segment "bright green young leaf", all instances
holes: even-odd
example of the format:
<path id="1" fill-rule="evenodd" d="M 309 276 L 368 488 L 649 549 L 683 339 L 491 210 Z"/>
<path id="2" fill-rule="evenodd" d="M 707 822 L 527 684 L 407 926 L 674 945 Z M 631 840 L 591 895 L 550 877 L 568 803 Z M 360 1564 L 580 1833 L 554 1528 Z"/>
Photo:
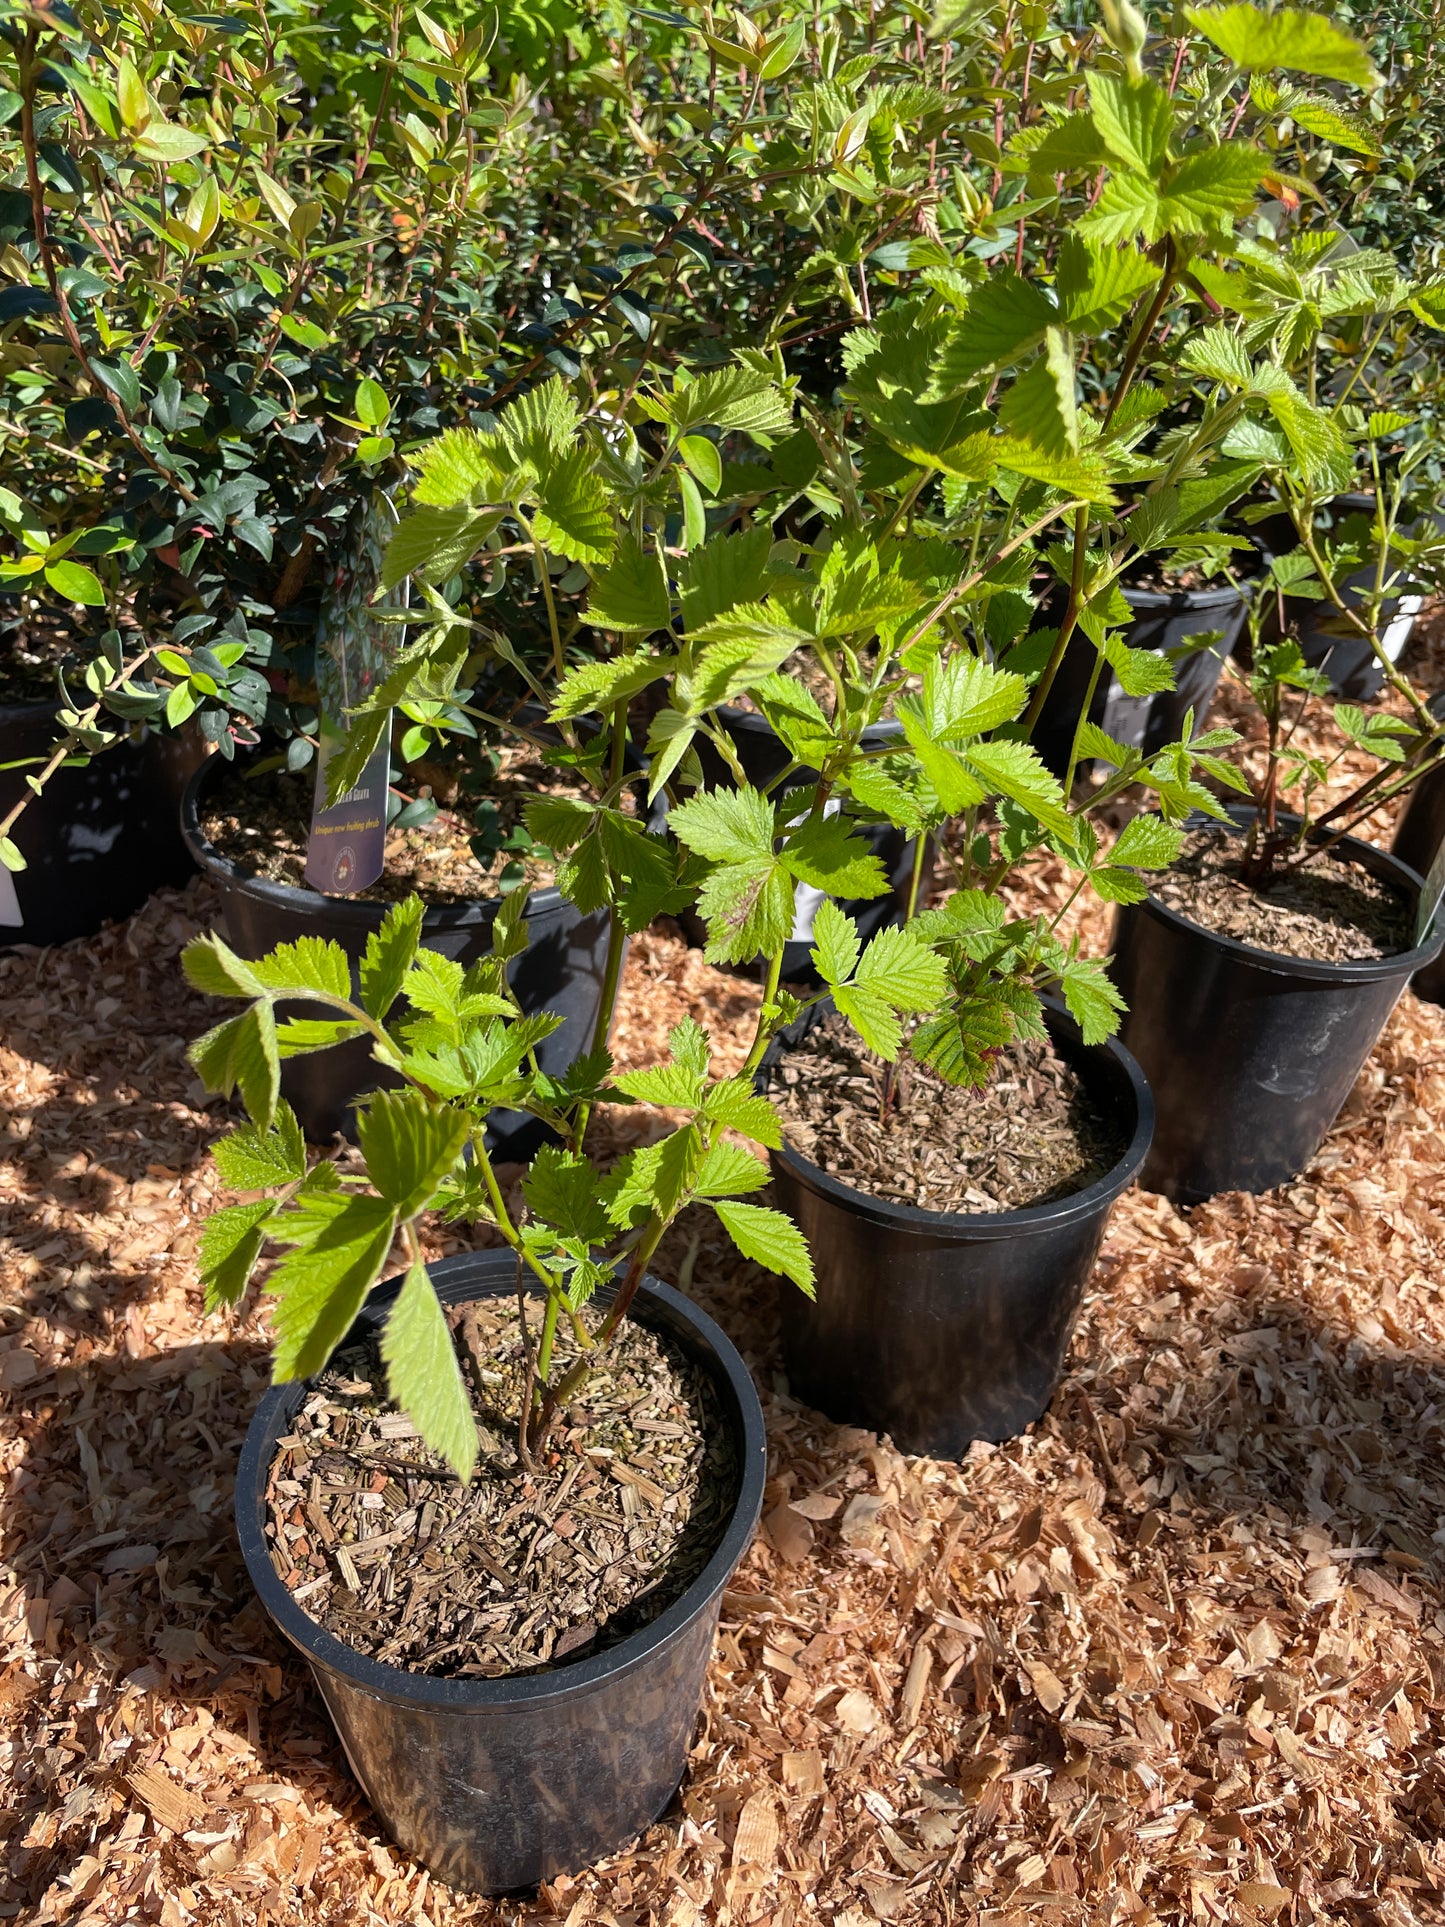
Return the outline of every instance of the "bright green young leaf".
<path id="1" fill-rule="evenodd" d="M 1157 175 L 1166 157 L 1173 126 L 1173 107 L 1168 95 L 1158 83 L 1147 76 L 1135 79 L 1094 70 L 1086 75 L 1093 122 L 1114 160 L 1144 175 Z"/>
<path id="2" fill-rule="evenodd" d="M 402 984 L 417 953 L 425 907 L 421 898 L 414 895 L 389 907 L 380 927 L 370 934 L 359 970 L 361 1003 L 369 1014 L 379 1021 L 385 1018 L 400 992 Z"/>
<path id="3" fill-rule="evenodd" d="M 562 679 L 549 714 L 551 720 L 558 721 L 588 715 L 626 701 L 667 674 L 670 658 L 656 656 L 645 646 L 610 658 L 595 659 L 575 666 Z"/>
<path id="4" fill-rule="evenodd" d="M 722 1141 L 706 1153 L 698 1170 L 693 1187 L 694 1196 L 714 1200 L 736 1196 L 760 1189 L 768 1183 L 770 1174 L 767 1164 L 743 1147 Z"/>
<path id="5" fill-rule="evenodd" d="M 835 988 L 850 978 L 858 962 L 861 950 L 856 926 L 851 918 L 832 901 L 824 901 L 818 907 L 814 917 L 812 959 L 823 981 Z"/>
<path id="6" fill-rule="evenodd" d="M 336 1192 L 310 1194 L 302 1207 L 293 1207 L 274 1220 L 271 1233 L 279 1242 L 297 1241 L 276 1266 L 268 1285 L 278 1302 L 272 1319 L 277 1341 L 273 1362 L 273 1379 L 277 1384 L 310 1377 L 321 1369 L 350 1327 L 389 1256 L 397 1222 L 393 1207 L 382 1198 Z"/>
<path id="7" fill-rule="evenodd" d="M 217 1166 L 225 1183 L 235 1190 L 254 1190 L 281 1186 L 301 1180 L 306 1172 L 305 1145 L 300 1126 L 290 1106 L 284 1102 L 278 1104 L 274 1127 L 269 1132 L 252 1125 L 237 1128 L 213 1146 Z"/>
<path id="8" fill-rule="evenodd" d="M 703 435 L 685 435 L 679 441 L 678 452 L 692 475 L 707 494 L 717 497 L 722 485 L 722 459 L 716 444 Z"/>
<path id="9" fill-rule="evenodd" d="M 968 754 L 969 764 L 991 791 L 1017 803 L 1047 828 L 1068 836 L 1070 824 L 1060 783 L 1045 767 L 1030 745 L 1004 740 L 971 745 Z"/>
<path id="10" fill-rule="evenodd" d="M 1107 973 L 1107 960 L 1078 958 L 1069 961 L 1060 974 L 1060 983 L 1066 1005 L 1080 1027 L 1085 1044 L 1102 1043 L 1116 1032 L 1125 1006 L 1122 998 Z"/>
<path id="11" fill-rule="evenodd" d="M 1160 869 L 1168 867 L 1177 859 L 1185 841 L 1185 832 L 1177 826 L 1168 824 L 1155 815 L 1141 814 L 1131 819 L 1119 836 L 1109 854 L 1109 863 L 1145 869 Z"/>
<path id="12" fill-rule="evenodd" d="M 760 858 L 772 859 L 776 812 L 773 805 L 758 792 L 720 789 L 700 794 L 669 812 L 668 827 L 686 847 L 713 861 L 724 862 Z"/>
<path id="13" fill-rule="evenodd" d="M 136 140 L 136 151 L 145 158 L 169 166 L 192 159 L 206 150 L 209 144 L 206 138 L 188 129 L 153 116 Z"/>
<path id="14" fill-rule="evenodd" d="M 1282 69 L 1370 88 L 1379 80 L 1365 47 L 1324 14 L 1286 6 L 1272 12 L 1251 4 L 1234 4 L 1221 7 L 1190 6 L 1184 10 L 1190 23 L 1242 69 L 1266 72 Z"/>
<path id="15" fill-rule="evenodd" d="M 780 1212 L 769 1208 L 736 1202 L 716 1201 L 713 1208 L 733 1242 L 743 1255 L 769 1270 L 787 1277 L 810 1297 L 814 1295 L 814 1271 L 805 1240 L 795 1224 Z"/>
<path id="16" fill-rule="evenodd" d="M 554 1145 L 544 1145 L 536 1154 L 521 1187 L 533 1217 L 562 1237 L 586 1246 L 602 1244 L 612 1235 L 612 1225 L 599 1192 L 597 1172 L 588 1158 Z"/>
<path id="17" fill-rule="evenodd" d="M 672 392 L 666 418 L 680 434 L 706 426 L 768 436 L 785 436 L 793 426 L 793 404 L 773 380 L 743 364 L 737 363 L 705 374 Z"/>
<path id="18" fill-rule="evenodd" d="M 1004 394 L 998 407 L 999 420 L 1010 433 L 1054 458 L 1077 452 L 1079 443 L 1072 338 L 1058 327 L 1046 329 L 1044 350 Z"/>
<path id="19" fill-rule="evenodd" d="M 269 1127 L 274 1117 L 279 1094 L 279 1061 L 274 1014 L 268 1004 L 258 1003 L 236 1018 L 222 1024 L 192 1044 L 188 1056 L 206 1088 L 228 1096 L 238 1087 L 250 1117 L 258 1126 Z"/>
<path id="20" fill-rule="evenodd" d="M 263 988 L 282 993 L 311 992 L 349 1002 L 351 998 L 350 964 L 340 944 L 335 941 L 307 935 L 288 943 L 278 945 L 264 957 L 251 962 L 250 969 Z"/>
<path id="21" fill-rule="evenodd" d="M 73 561 L 65 559 L 48 564 L 44 570 L 45 580 L 54 591 L 68 601 L 91 607 L 103 607 L 105 603 L 105 592 L 99 580 L 91 570 Z"/>
<path id="22" fill-rule="evenodd" d="M 607 568 L 593 576 L 584 619 L 594 626 L 625 633 L 646 633 L 667 628 L 672 615 L 663 561 L 656 549 L 644 548 L 630 530 L 623 535 Z"/>
<path id="23" fill-rule="evenodd" d="M 371 1182 L 402 1219 L 412 1217 L 425 1206 L 452 1168 L 468 1138 L 468 1121 L 463 1114 L 434 1102 L 415 1089 L 377 1091 L 357 1111 L 357 1135 Z"/>
<path id="24" fill-rule="evenodd" d="M 781 1127 L 776 1113 L 768 1098 L 753 1090 L 749 1078 L 741 1076 L 713 1084 L 706 1094 L 702 1114 L 710 1120 L 735 1130 L 768 1148 L 780 1148 L 782 1141 Z"/>
<path id="25" fill-rule="evenodd" d="M 392 1399 L 413 1421 L 426 1444 L 446 1461 L 464 1484 L 470 1480 L 478 1454 L 478 1432 L 469 1397 L 442 1306 L 423 1264 L 412 1264 L 381 1333 L 380 1350 L 388 1371 L 388 1386 Z"/>
<path id="26" fill-rule="evenodd" d="M 573 561 L 601 564 L 608 561 L 616 544 L 606 488 L 585 448 L 572 451 L 549 467 L 538 485 L 538 505 L 532 525 L 539 540 L 553 551 Z"/>
<path id="27" fill-rule="evenodd" d="M 181 954 L 182 968 L 187 981 L 197 991 L 207 995 L 255 997 L 262 994 L 262 983 L 248 963 L 236 956 L 222 940 L 212 933 L 192 940 Z"/>
<path id="28" fill-rule="evenodd" d="M 1011 363 L 1042 339 L 1045 331 L 1059 320 L 1058 311 L 1041 286 L 1008 270 L 992 275 L 974 295 L 968 309 L 943 347 L 933 373 L 934 392 L 941 397 L 956 394 L 987 368 Z"/>
<path id="29" fill-rule="evenodd" d="M 265 1244 L 266 1228 L 275 1211 L 271 1201 L 261 1200 L 220 1208 L 207 1218 L 200 1235 L 198 1268 L 205 1295 L 204 1308 L 209 1315 L 240 1302 Z"/>
<path id="30" fill-rule="evenodd" d="M 790 833 L 781 853 L 782 864 L 799 881 L 837 897 L 868 899 L 885 894 L 890 886 L 882 860 L 861 838 L 853 834 L 850 822 L 840 814 L 815 817 Z"/>

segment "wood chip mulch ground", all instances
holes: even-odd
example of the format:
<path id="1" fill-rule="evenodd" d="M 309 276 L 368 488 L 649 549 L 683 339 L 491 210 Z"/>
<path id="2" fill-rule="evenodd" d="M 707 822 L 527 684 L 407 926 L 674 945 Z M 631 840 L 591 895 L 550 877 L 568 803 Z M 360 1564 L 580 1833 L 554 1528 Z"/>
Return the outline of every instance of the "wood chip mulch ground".
<path id="1" fill-rule="evenodd" d="M 89 942 L 0 960 L 0 1367 L 5 1540 L 0 1592 L 0 1918 L 83 1927 L 109 1923 L 521 1923 L 525 1927 L 967 1923 L 972 1927 L 1312 1922 L 1391 1927 L 1445 1918 L 1445 1144 L 1445 1013 L 1405 997 L 1314 1168 L 1266 1198 L 1225 1197 L 1186 1214 L 1137 1191 L 1119 1205 L 1054 1408 L 1026 1437 L 953 1465 L 906 1459 L 872 1436 L 831 1425 L 785 1396 L 775 1342 L 775 1284 L 734 1257 L 711 1224 L 682 1223 L 658 1257 L 736 1336 L 763 1389 L 773 1447 L 765 1529 L 730 1589 L 688 1779 L 674 1807 L 631 1850 L 533 1897 L 490 1903 L 450 1893 L 389 1846 L 355 1786 L 305 1669 L 271 1631 L 246 1586 L 229 1520 L 233 1466 L 268 1369 L 262 1312 L 204 1320 L 194 1274 L 197 1227 L 217 1193 L 205 1150 L 224 1117 L 197 1089 L 183 1052 L 211 1013 L 178 985 L 176 951 L 214 908 L 198 885 Z M 634 943 L 618 1045 L 628 1062 L 655 1061 L 684 1009 L 709 1022 L 720 1056 L 736 1063 L 756 994 L 664 933 Z"/>

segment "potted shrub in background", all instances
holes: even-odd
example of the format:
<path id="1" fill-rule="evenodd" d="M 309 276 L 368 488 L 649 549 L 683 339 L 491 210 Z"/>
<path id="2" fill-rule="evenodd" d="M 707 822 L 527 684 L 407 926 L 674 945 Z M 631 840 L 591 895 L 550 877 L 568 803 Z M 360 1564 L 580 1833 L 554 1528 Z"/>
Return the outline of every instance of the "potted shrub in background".
<path id="1" fill-rule="evenodd" d="M 1249 807 L 1232 807 L 1228 824 L 1197 822 L 1183 862 L 1142 903 L 1121 907 L 1115 929 L 1113 973 L 1129 1009 L 1122 1032 L 1145 1066 L 1155 1091 L 1159 1123 L 1143 1181 L 1180 1203 L 1195 1203 L 1222 1190 L 1266 1191 L 1298 1174 L 1316 1153 L 1405 986 L 1438 957 L 1445 935 L 1437 926 L 1438 897 L 1407 862 L 1349 834 L 1376 808 L 1415 785 L 1427 797 L 1441 758 L 1438 726 L 1417 697 L 1410 719 L 1335 704 L 1336 755 L 1328 760 L 1292 745 L 1308 705 L 1327 696 L 1329 681 L 1290 641 L 1257 648 L 1248 686 L 1265 716 L 1268 743 Z M 1349 750 L 1376 760 L 1373 772 L 1327 809 L 1316 806 L 1335 763 Z"/>
<path id="2" fill-rule="evenodd" d="M 0 943 L 55 943 L 91 934 L 107 919 L 131 914 L 158 887 L 183 883 L 193 868 L 178 827 L 179 798 L 204 746 L 193 736 L 168 737 L 137 721 L 128 729 L 102 712 L 85 661 L 102 633 L 110 661 L 122 657 L 125 644 L 98 578 L 64 537 L 54 541 L 31 505 L 9 488 L 0 488 L 0 526 L 14 538 L 14 554 L 0 562 L 0 584 L 11 592 L 0 600 L 0 863 Z M 25 855 L 12 835 L 28 803 Z M 113 753 L 93 760 L 88 751 L 109 745 Z M 87 634 L 85 616 L 94 618 L 94 632 Z"/>

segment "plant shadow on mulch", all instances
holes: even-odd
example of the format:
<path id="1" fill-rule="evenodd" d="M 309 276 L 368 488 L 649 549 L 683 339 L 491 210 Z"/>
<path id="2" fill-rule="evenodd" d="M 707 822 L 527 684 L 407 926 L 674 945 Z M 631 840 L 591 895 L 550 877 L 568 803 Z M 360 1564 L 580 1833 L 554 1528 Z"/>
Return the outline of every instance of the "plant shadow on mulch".
<path id="1" fill-rule="evenodd" d="M 269 1349 L 252 1338 L 183 1345 L 141 1358 L 102 1359 L 26 1389 L 24 1468 L 0 1507 L 0 1548 L 23 1588 L 24 1605 L 41 1654 L 85 1673 L 92 1690 L 47 1704 L 47 1694 L 0 1679 L 0 1712 L 38 1721 L 37 1746 L 13 1778 L 0 1829 L 8 1844 L 9 1899 L 34 1904 L 80 1853 L 112 1786 L 129 1798 L 152 1766 L 185 1787 L 185 1738 L 200 1728 L 233 1732 L 253 1755 L 247 1779 L 276 1775 L 314 1785 L 332 1802 L 362 1807 L 348 1781 L 341 1751 L 306 1671 L 267 1620 L 247 1581 L 232 1518 L 234 1474 L 246 1425 L 269 1379 Z M 58 1808 L 61 1824 L 43 1849 L 20 1845 L 33 1830 Z M 187 1812 L 179 1816 L 191 1829 L 208 1825 L 200 1803 Z M 56 1760 L 56 1742 L 79 1756 Z"/>
<path id="2" fill-rule="evenodd" d="M 13 1092 L 0 1125 L 0 1162 L 11 1161 L 18 1176 L 0 1207 L 0 1235 L 22 1258 L 17 1301 L 38 1308 L 59 1293 L 84 1327 L 151 1297 L 150 1260 L 170 1253 L 164 1222 L 180 1181 L 204 1162 L 220 1116 L 199 1106 L 203 1095 L 185 1055 L 189 1041 L 218 1020 L 218 1005 L 187 990 L 176 962 L 181 946 L 212 920 L 213 905 L 202 885 L 159 893 L 135 918 L 64 946 L 0 954 L 0 1000 L 5 1016 L 0 1051 Z"/>
<path id="3" fill-rule="evenodd" d="M 48 1677 L 10 1707 L 30 1738 L 3 1825 L 11 1912 L 37 1903 L 80 1854 L 112 1797 L 144 1800 L 173 1833 L 178 1879 L 226 1824 L 213 1779 L 217 1749 L 240 1756 L 223 1804 L 258 1777 L 287 1782 L 376 1841 L 384 1837 L 353 1783 L 306 1669 L 268 1624 L 245 1579 L 231 1521 L 231 1483 L 245 1427 L 267 1380 L 267 1347 L 250 1336 L 84 1362 L 26 1390 L 20 1423 L 27 1449 L 1 1521 Z M 1196 1321 L 1187 1290 L 1164 1301 L 1165 1322 L 1140 1342 L 1156 1356 L 1146 1369 L 1107 1356 L 1089 1331 L 1028 1450 L 1056 1445 L 1094 1471 L 1108 1528 L 1142 1554 L 1139 1582 L 1162 1625 L 1174 1607 L 1166 1558 L 1172 1529 L 1189 1521 L 1189 1557 L 1206 1558 L 1239 1527 L 1318 1530 L 1327 1582 L 1342 1548 L 1351 1579 L 1385 1561 L 1373 1584 L 1396 1597 L 1403 1572 L 1425 1575 L 1439 1553 L 1401 1495 L 1370 1484 L 1371 1468 L 1440 1452 L 1441 1431 L 1420 1415 L 1445 1397 L 1445 1350 L 1389 1358 L 1319 1324 L 1283 1294 L 1248 1294 L 1226 1330 L 1204 1298 Z M 730 1254 L 713 1219 L 694 1214 L 676 1226 L 655 1267 L 660 1276 L 685 1279 L 743 1349 L 770 1402 L 775 1497 L 868 1450 L 867 1437 L 832 1425 L 783 1395 L 775 1342 L 776 1286 Z M 1057 1720 L 1034 1699 L 1017 1699 L 1006 1730 L 1012 1771 L 1062 1764 L 1070 1748 Z M 1006 1528 L 1011 1572 L 1049 1552 L 1051 1523 L 1039 1512 Z M 1324 1390 L 1339 1424 L 1330 1440 L 1300 1430 L 1291 1403 Z M 958 1550 L 1000 1541 L 986 1499 Z M 1189 1369 L 1190 1354 L 1205 1340 L 1220 1351 L 1212 1373 Z M 1144 1424 L 1141 1391 L 1158 1378 L 1163 1408 Z M 839 1528 L 825 1523 L 811 1556 L 827 1557 Z M 212 1777 L 187 1791 L 193 1762 L 205 1753 Z M 1416 1787 L 1422 1819 L 1437 1797 L 1424 1777 Z M 988 1455 L 999 1466 L 1017 1446 Z"/>

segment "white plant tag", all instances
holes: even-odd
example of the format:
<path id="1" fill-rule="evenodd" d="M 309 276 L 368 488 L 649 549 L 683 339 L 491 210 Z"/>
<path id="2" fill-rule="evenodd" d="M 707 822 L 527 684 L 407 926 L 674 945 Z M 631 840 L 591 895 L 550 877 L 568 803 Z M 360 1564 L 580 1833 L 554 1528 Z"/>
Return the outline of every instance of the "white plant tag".
<path id="1" fill-rule="evenodd" d="M 4 865 L 0 863 L 0 926 L 23 927 L 23 914 L 20 907 L 13 873 Z"/>

